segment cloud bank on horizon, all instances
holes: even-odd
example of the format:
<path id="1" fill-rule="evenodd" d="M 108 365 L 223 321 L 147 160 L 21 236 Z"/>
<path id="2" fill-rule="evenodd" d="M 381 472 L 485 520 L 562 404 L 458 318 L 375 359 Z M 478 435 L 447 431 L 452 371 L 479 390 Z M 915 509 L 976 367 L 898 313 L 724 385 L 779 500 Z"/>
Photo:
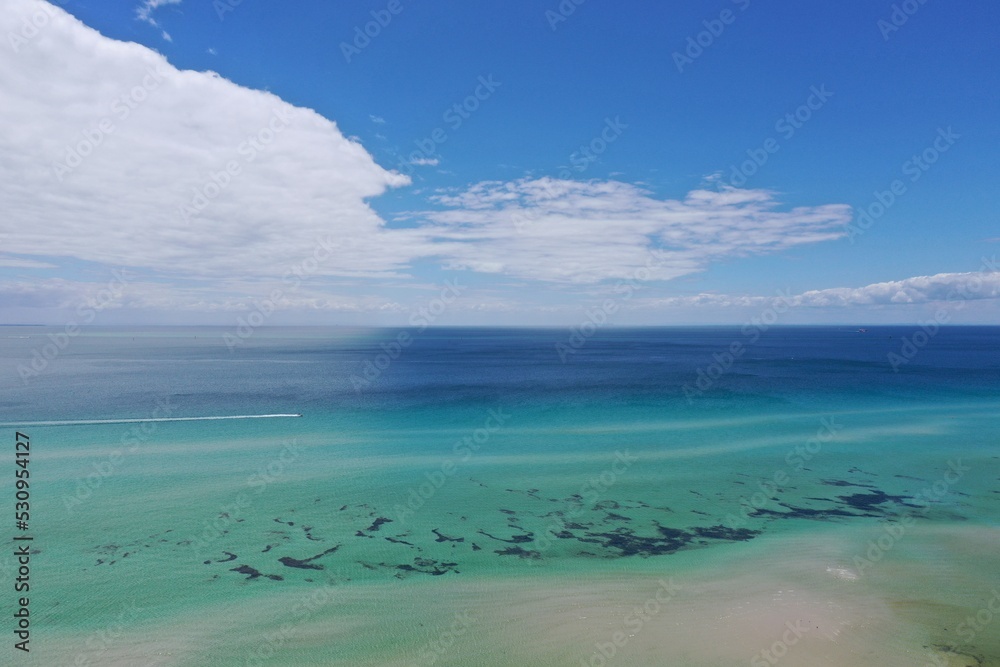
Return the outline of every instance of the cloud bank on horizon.
<path id="1" fill-rule="evenodd" d="M 449 275 L 478 285 L 455 304 L 458 321 L 464 312 L 540 313 L 575 312 L 623 281 L 641 280 L 646 290 L 628 308 L 663 315 L 677 308 L 749 308 L 768 303 L 771 297 L 721 294 L 671 295 L 671 282 L 741 258 L 762 257 L 844 238 L 853 210 L 839 202 L 786 207 L 777 193 L 766 189 L 698 188 L 677 199 L 663 198 L 644 185 L 616 180 L 528 177 L 433 189 L 424 208 L 384 217 L 372 208 L 373 199 L 412 186 L 411 177 L 383 168 L 363 145 L 316 111 L 291 104 L 271 93 L 240 86 L 215 73 L 178 69 L 149 47 L 107 38 L 61 9 L 38 0 L 8 0 L 0 11 L 0 35 L 17 35 L 42 12 L 45 26 L 0 51 L 0 108 L 6 121 L 0 135 L 0 304 L 19 317 L 65 311 L 101 288 L 92 275 L 126 269 L 134 277 L 112 309 L 142 320 L 144 312 L 195 314 L 243 310 L 295 276 L 303 287 L 284 291 L 279 307 L 289 312 L 401 313 Z M 836 310 L 849 306 L 913 305 L 944 300 L 958 288 L 978 283 L 970 299 L 997 299 L 999 282 L 993 274 L 947 273 L 856 287 L 821 288 L 795 295 L 795 305 Z M 158 27 L 153 11 L 181 0 L 147 0 L 136 9 L 136 18 Z M 527 292 L 546 292 L 545 299 L 526 298 Z"/>

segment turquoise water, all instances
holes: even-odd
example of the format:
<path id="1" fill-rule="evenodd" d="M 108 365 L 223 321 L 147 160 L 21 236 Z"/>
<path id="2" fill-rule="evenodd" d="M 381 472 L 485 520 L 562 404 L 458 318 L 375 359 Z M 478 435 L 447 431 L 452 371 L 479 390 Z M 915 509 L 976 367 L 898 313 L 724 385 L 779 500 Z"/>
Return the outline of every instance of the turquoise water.
<path id="1" fill-rule="evenodd" d="M 33 373 L 22 371 L 54 330 L 10 326 L 0 330 L 5 377 L 0 432 L 12 445 L 18 429 L 32 438 L 32 652 L 18 664 L 175 665 L 595 664 L 593 643 L 631 594 L 644 601 L 664 575 L 698 595 L 678 600 L 614 657 L 617 664 L 746 664 L 776 639 L 750 622 L 789 604 L 783 580 L 839 611 L 821 624 L 833 649 L 817 639 L 782 658 L 783 664 L 918 664 L 942 656 L 952 664 L 1000 664 L 999 626 L 986 623 L 968 638 L 958 623 L 989 605 L 991 587 L 999 586 L 1000 447 L 997 440 L 1000 328 L 944 328 L 896 372 L 888 359 L 914 331 L 903 328 L 776 328 L 754 341 L 734 327 L 601 331 L 562 362 L 556 346 L 569 340 L 566 330 L 411 329 L 412 344 L 395 352 L 398 329 L 261 329 L 231 352 L 217 329 L 90 330 Z M 681 646 L 698 632 L 679 629 L 693 617 L 725 636 Z M 884 626 L 869 637 L 859 616 L 885 613 Z M 172 418 L 298 415 L 256 419 L 153 421 Z M 45 425 L 66 420 L 151 420 L 123 423 Z M 455 624 L 460 631 L 447 648 L 434 643 Z M 5 475 L 0 490 L 13 506 L 13 475 Z M 745 349 L 730 365 L 724 353 L 736 341 Z M 12 614 L 14 595 L 1 601 Z"/>

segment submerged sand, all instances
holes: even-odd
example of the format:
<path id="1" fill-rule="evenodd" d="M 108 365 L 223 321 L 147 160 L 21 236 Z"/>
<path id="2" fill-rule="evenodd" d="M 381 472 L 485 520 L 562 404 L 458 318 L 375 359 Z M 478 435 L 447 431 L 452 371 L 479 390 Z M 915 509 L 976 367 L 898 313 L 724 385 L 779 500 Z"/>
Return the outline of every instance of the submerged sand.
<path id="1" fill-rule="evenodd" d="M 705 667 L 723 665 L 780 665 L 790 667 L 1000 666 L 1000 615 L 979 627 L 967 623 L 994 598 L 989 581 L 997 582 L 995 551 L 1000 529 L 927 525 L 903 537 L 875 563 L 859 572 L 855 555 L 863 554 L 874 533 L 871 526 L 802 532 L 721 547 L 587 568 L 578 575 L 500 572 L 489 578 L 436 577 L 393 582 L 336 583 L 261 595 L 250 604 L 219 604 L 193 611 L 184 618 L 132 626 L 101 652 L 99 664 L 106 667 L 236 665 L 326 666 L 353 665 L 407 666 L 594 665 Z M 61 665 L 85 648 L 84 637 L 62 637 L 47 641 L 34 658 Z"/>

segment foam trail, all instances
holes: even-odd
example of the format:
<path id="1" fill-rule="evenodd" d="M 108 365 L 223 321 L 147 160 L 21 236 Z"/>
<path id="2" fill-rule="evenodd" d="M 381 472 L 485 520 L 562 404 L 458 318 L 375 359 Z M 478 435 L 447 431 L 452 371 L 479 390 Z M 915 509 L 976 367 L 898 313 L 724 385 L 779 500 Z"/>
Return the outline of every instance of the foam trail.
<path id="1" fill-rule="evenodd" d="M 249 419 L 286 418 L 294 418 L 301 417 L 301 414 L 267 414 L 263 415 L 242 415 L 220 416 L 161 418 L 130 419 L 84 420 L 50 421 L 20 422 L 0 423 L 0 427 L 27 427 L 60 426 L 94 425 L 140 423 L 200 421 Z"/>

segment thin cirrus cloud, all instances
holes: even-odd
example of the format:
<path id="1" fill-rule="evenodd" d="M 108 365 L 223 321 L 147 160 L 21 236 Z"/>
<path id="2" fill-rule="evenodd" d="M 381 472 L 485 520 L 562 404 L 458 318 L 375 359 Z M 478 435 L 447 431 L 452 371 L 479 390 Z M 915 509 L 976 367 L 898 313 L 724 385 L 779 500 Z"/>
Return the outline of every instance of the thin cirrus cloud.
<path id="1" fill-rule="evenodd" d="M 361 280 L 330 294 L 297 294 L 302 308 L 393 309 L 398 299 L 361 297 L 366 285 L 411 279 L 417 262 L 433 267 L 579 288 L 648 271 L 648 280 L 668 280 L 704 270 L 715 261 L 771 253 L 841 238 L 851 214 L 848 206 L 835 204 L 785 209 L 772 191 L 739 189 L 695 190 L 678 199 L 662 199 L 641 186 L 617 181 L 576 181 L 542 178 L 480 183 L 432 197 L 437 208 L 408 214 L 407 224 L 388 224 L 368 205 L 371 199 L 410 183 L 409 177 L 381 168 L 360 143 L 344 136 L 334 122 L 266 92 L 241 87 L 211 72 L 180 71 L 147 47 L 106 38 L 60 9 L 39 0 L 7 0 L 0 9 L 0 34 L 18 30 L 24 18 L 44 9 L 52 18 L 45 27 L 16 49 L 0 49 L 0 106 L 8 129 L 0 137 L 1 268 L 14 270 L 53 269 L 82 260 L 110 268 L 131 267 L 156 280 L 136 281 L 128 298 L 132 307 L 216 310 L 239 306 L 254 284 L 278 280 L 321 248 L 332 249 L 331 257 L 314 268 L 316 276 Z M 5 300 L 32 293 L 45 304 L 80 293 L 58 269 L 41 293 L 22 280 L 0 283 Z M 511 309 L 524 291 L 496 284 L 491 296 Z M 153 22 L 152 11 L 173 1 L 148 0 L 136 14 Z"/>

